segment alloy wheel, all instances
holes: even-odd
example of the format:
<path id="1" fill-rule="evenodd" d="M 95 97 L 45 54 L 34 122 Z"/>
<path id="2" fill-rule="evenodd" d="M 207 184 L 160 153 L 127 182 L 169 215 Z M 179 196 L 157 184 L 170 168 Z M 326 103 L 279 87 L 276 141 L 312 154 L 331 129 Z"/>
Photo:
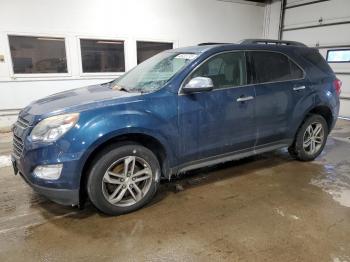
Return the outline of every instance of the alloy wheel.
<path id="1" fill-rule="evenodd" d="M 116 161 L 108 168 L 103 177 L 102 182 L 102 190 L 104 196 L 108 202 L 116 206 L 124 207 L 133 205 L 141 200 L 148 192 L 151 186 L 153 174 L 149 164 L 142 158 L 134 156 L 126 156 Z"/>
<path id="2" fill-rule="evenodd" d="M 303 147 L 305 152 L 310 155 L 316 154 L 319 151 L 323 144 L 324 140 L 324 129 L 321 123 L 317 122 L 314 122 L 307 127 L 304 133 L 303 140 Z"/>

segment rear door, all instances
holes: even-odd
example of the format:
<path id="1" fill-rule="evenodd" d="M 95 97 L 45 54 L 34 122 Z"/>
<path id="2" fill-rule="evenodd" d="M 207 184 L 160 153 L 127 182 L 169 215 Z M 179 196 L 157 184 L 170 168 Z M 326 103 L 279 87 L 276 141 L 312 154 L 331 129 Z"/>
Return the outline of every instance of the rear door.
<path id="1" fill-rule="evenodd" d="M 244 52 L 224 52 L 216 55 L 210 58 L 192 73 L 185 82 L 185 84 L 191 79 L 199 76 L 211 78 L 214 84 L 214 90 L 201 92 L 190 94 L 183 94 L 180 90 L 179 99 L 179 125 L 181 136 L 180 154 L 182 158 L 182 162 L 188 162 L 243 149 L 253 148 L 256 135 L 255 123 L 254 118 L 255 97 L 254 86 L 246 86 L 246 61 Z"/>
<path id="2" fill-rule="evenodd" d="M 278 52 L 266 51 L 249 51 L 249 63 L 253 77 L 252 81 L 254 85 L 256 94 L 255 110 L 256 114 L 257 135 L 256 146 L 267 145 L 273 146 L 274 143 L 283 143 L 283 140 L 288 139 L 290 126 L 292 122 L 295 107 L 300 99 L 304 96 L 307 86 L 306 80 L 304 80 L 304 73 L 300 67 L 286 55 Z"/>

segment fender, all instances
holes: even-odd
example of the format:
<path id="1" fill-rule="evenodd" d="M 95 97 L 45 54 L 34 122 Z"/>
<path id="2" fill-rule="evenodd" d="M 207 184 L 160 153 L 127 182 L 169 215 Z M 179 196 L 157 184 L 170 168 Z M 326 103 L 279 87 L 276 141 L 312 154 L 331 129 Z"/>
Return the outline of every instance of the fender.
<path id="1" fill-rule="evenodd" d="M 178 130 L 176 123 L 160 118 L 159 115 L 150 112 L 130 110 L 125 111 L 121 110 L 114 111 L 109 109 L 110 110 L 102 110 L 98 115 L 94 110 L 94 116 L 84 115 L 80 117 L 89 119 L 84 125 L 80 127 L 79 134 L 75 136 L 77 140 L 85 139 L 83 141 L 79 141 L 78 144 L 84 144 L 84 149 L 81 158 L 82 163 L 80 172 L 80 174 L 88 158 L 94 150 L 107 141 L 118 136 L 134 134 L 141 134 L 149 136 L 157 140 L 165 149 L 169 165 L 173 165 L 177 162 L 176 151 L 177 146 Z"/>
<path id="2" fill-rule="evenodd" d="M 291 118 L 290 130 L 288 136 L 289 137 L 293 139 L 294 139 L 296 133 L 308 113 L 314 108 L 315 108 L 315 96 L 317 96 L 317 94 L 314 90 L 313 92 L 314 93 L 307 96 L 303 96 L 294 107 Z"/>
<path id="3" fill-rule="evenodd" d="M 339 105 L 338 100 L 335 93 L 331 92 L 328 92 L 328 98 L 324 93 L 326 92 L 320 92 L 313 89 L 311 94 L 302 98 L 296 105 L 293 112 L 292 118 L 292 122 L 290 126 L 290 130 L 289 135 L 293 139 L 298 129 L 304 120 L 307 114 L 317 107 L 322 106 L 327 107 L 332 113 L 332 128 L 335 124 L 335 120 L 338 115 Z"/>

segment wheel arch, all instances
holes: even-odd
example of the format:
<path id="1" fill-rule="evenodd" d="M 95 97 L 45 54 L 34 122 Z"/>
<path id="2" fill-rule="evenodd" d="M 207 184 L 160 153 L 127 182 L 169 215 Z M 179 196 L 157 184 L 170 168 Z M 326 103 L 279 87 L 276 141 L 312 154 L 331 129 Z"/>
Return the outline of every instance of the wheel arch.
<path id="1" fill-rule="evenodd" d="M 152 151 L 156 156 L 159 161 L 161 168 L 161 177 L 166 178 L 170 178 L 169 159 L 171 154 L 165 145 L 157 138 L 151 135 L 143 133 L 128 133 L 126 134 L 122 134 L 116 135 L 104 140 L 97 145 L 90 151 L 86 157 L 81 170 L 80 183 L 80 202 L 82 205 L 87 197 L 86 190 L 86 184 L 90 168 L 92 167 L 93 161 L 98 155 L 101 152 L 107 147 L 115 145 L 120 144 L 136 143 L 145 147 Z"/>
<path id="2" fill-rule="evenodd" d="M 315 106 L 306 111 L 306 112 L 301 120 L 297 125 L 297 127 L 294 132 L 293 139 L 293 144 L 295 140 L 295 138 L 299 130 L 307 118 L 312 114 L 316 114 L 321 116 L 325 118 L 329 131 L 332 129 L 334 123 L 333 114 L 330 108 L 331 107 L 329 107 L 325 105 L 319 105 Z"/>
<path id="3" fill-rule="evenodd" d="M 333 114 L 331 110 L 328 106 L 323 105 L 319 105 L 310 110 L 306 116 L 305 116 L 303 121 L 305 121 L 306 117 L 311 114 L 316 114 L 320 115 L 325 118 L 326 121 L 328 126 L 328 130 L 331 130 L 333 125 Z"/>

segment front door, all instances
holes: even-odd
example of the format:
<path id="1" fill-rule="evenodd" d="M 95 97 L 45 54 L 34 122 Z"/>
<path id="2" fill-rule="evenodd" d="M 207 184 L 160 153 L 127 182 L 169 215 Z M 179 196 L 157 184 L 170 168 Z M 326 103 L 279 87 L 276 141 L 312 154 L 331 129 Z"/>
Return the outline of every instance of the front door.
<path id="1" fill-rule="evenodd" d="M 256 128 L 254 119 L 255 97 L 254 86 L 246 86 L 246 65 L 244 52 L 225 52 L 211 57 L 193 72 L 184 83 L 185 84 L 191 79 L 199 76 L 210 77 L 214 84 L 214 90 L 190 94 L 183 94 L 180 89 L 179 100 L 179 125 L 181 137 L 180 154 L 182 162 L 190 162 L 196 160 L 240 150 L 253 148 L 256 136 Z"/>

